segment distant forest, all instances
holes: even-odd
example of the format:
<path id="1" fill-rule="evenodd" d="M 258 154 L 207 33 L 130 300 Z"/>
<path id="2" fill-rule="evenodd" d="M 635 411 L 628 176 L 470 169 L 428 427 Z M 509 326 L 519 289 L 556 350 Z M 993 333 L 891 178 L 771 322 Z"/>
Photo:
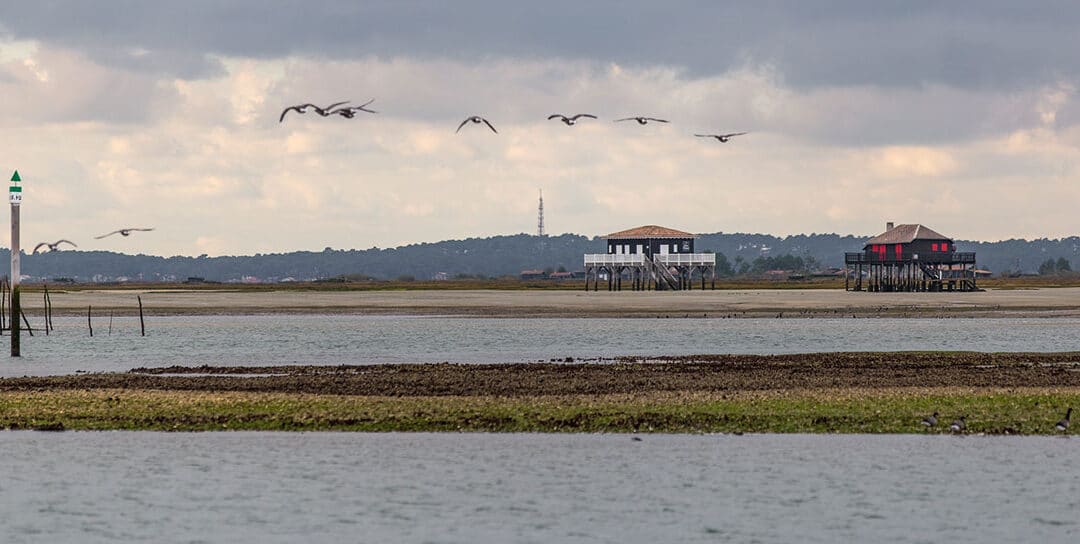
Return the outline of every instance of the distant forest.
<path id="1" fill-rule="evenodd" d="M 450 278 L 515 276 L 526 269 L 581 271 L 583 254 L 605 252 L 604 238 L 567 234 L 542 238 L 523 234 L 417 244 L 387 249 L 305 251 L 279 254 L 258 254 L 250 256 L 192 257 L 164 257 L 103 252 L 68 251 L 23 256 L 21 272 L 34 278 L 53 281 L 60 277 L 82 282 L 127 280 L 136 281 L 182 281 L 191 276 L 213 281 L 239 281 L 245 278 L 267 281 L 325 279 L 343 276 L 382 279 L 433 279 L 438 273 Z M 717 253 L 720 274 L 756 273 L 772 269 L 814 271 L 843 265 L 843 252 L 860 251 L 867 237 L 815 234 L 781 237 L 759 234 L 731 234 L 717 233 L 700 235 L 696 242 L 696 251 Z M 1000 274 L 1031 274 L 1069 270 L 1080 249 L 1080 236 L 1056 240 L 1009 240 L 997 242 L 957 241 L 958 251 L 976 251 L 979 267 Z M 1 249 L 0 259 L 8 263 L 9 250 Z"/>

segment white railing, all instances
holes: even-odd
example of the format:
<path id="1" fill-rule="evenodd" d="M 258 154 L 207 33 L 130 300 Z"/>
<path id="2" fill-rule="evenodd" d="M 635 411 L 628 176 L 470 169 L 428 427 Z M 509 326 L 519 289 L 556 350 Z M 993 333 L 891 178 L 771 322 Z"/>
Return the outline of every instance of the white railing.
<path id="1" fill-rule="evenodd" d="M 591 266 L 618 265 L 637 265 L 639 266 L 644 264 L 644 255 L 640 254 L 584 254 L 584 266 Z"/>
<path id="2" fill-rule="evenodd" d="M 675 253 L 671 254 L 664 254 L 654 255 L 653 260 L 657 263 L 671 266 L 680 265 L 696 266 L 711 265 L 715 264 L 715 255 L 710 253 L 686 253 L 684 254 Z"/>

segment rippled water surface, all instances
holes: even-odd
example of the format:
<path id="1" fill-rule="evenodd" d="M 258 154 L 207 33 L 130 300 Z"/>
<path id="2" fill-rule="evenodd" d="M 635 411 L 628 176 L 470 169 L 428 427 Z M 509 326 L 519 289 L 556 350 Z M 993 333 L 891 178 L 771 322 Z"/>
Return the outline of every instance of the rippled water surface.
<path id="1" fill-rule="evenodd" d="M 0 363 L 0 376 L 69 373 L 77 371 L 122 371 L 138 366 L 194 365 L 369 364 L 392 362 L 518 362 L 564 358 L 731 353 L 768 354 L 802 352 L 924 350 L 1031 351 L 1080 351 L 1080 320 L 1069 318 L 1035 319 L 710 319 L 694 318 L 648 319 L 569 318 L 533 319 L 301 315 L 272 316 L 150 317 L 147 337 L 140 337 L 137 318 L 116 318 L 109 333 L 108 317 L 95 319 L 93 338 L 89 338 L 85 318 L 56 319 L 56 331 L 46 337 L 39 329 L 34 337 L 23 334 L 23 360 Z"/>
<path id="2" fill-rule="evenodd" d="M 1063 437 L 830 436 L 784 435 L 710 436 L 645 435 L 639 443 L 627 435 L 512 435 L 300 433 L 66 433 L 0 432 L 5 468 L 0 487 L 5 542 L 643 542 L 1078 542 L 1080 501 L 1080 450 L 1076 439 Z"/>

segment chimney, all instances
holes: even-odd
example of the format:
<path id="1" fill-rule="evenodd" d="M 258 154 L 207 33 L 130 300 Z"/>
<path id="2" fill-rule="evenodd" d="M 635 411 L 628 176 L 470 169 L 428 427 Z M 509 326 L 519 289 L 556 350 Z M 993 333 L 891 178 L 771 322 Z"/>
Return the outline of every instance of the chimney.
<path id="1" fill-rule="evenodd" d="M 886 232 L 892 230 L 894 227 L 894 223 L 892 222 L 887 222 L 886 225 Z"/>

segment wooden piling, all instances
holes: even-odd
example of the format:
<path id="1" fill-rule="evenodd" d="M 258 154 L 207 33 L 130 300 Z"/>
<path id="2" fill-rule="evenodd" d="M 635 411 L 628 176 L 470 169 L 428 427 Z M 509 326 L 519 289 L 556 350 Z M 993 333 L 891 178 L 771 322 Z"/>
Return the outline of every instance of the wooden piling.
<path id="1" fill-rule="evenodd" d="M 48 303 L 48 289 L 46 284 L 43 287 L 44 327 L 47 336 L 49 336 L 50 330 L 49 324 Z"/>
<path id="2" fill-rule="evenodd" d="M 26 316 L 21 307 L 18 310 L 19 315 L 21 315 L 22 319 L 26 326 L 26 329 L 29 333 L 32 338 L 34 336 L 32 327 L 29 322 Z"/>
<path id="3" fill-rule="evenodd" d="M 111 335 L 112 330 L 113 326 L 113 317 L 114 311 L 110 309 L 108 335 Z"/>
<path id="4" fill-rule="evenodd" d="M 144 318 L 143 305 L 141 301 L 141 296 L 137 296 L 139 307 L 139 314 L 140 322 L 141 336 L 145 336 L 145 325 Z"/>
<path id="5" fill-rule="evenodd" d="M 89 333 L 90 337 L 93 337 L 93 333 L 92 322 L 91 317 L 92 305 L 88 305 L 88 310 L 87 317 Z"/>

